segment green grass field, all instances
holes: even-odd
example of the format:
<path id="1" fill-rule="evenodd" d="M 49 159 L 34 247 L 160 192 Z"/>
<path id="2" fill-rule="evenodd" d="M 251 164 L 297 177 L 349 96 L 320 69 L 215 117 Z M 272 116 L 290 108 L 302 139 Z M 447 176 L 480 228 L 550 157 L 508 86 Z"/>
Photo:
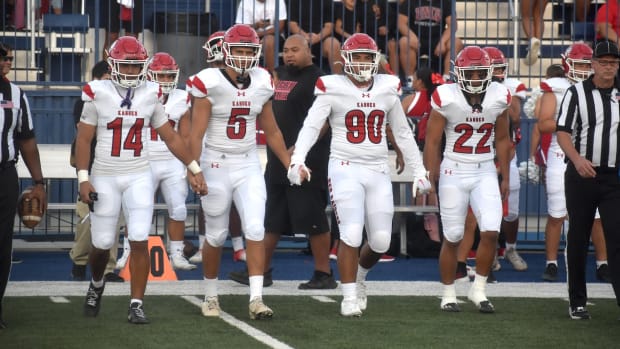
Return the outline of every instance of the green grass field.
<path id="1" fill-rule="evenodd" d="M 247 312 L 247 295 L 220 296 L 221 308 L 229 315 L 219 319 L 201 317 L 200 308 L 180 296 L 146 296 L 145 309 L 151 321 L 150 325 L 137 326 L 129 324 L 126 319 L 128 300 L 127 296 L 104 296 L 101 313 L 94 319 L 81 316 L 83 297 L 67 297 L 69 303 L 55 303 L 48 297 L 10 297 L 4 300 L 4 314 L 10 328 L 0 331 L 0 348 L 89 348 L 290 348 L 494 348 L 620 348 L 620 327 L 618 307 L 613 299 L 595 299 L 589 307 L 594 319 L 587 321 L 575 321 L 568 318 L 566 301 L 558 298 L 549 299 L 521 298 L 492 298 L 497 310 L 496 314 L 487 315 L 478 313 L 471 303 L 463 303 L 461 313 L 443 313 L 438 308 L 439 300 L 434 297 L 392 296 L 369 296 L 369 306 L 363 317 L 355 319 L 344 318 L 339 315 L 340 296 L 330 296 L 335 302 L 322 302 L 310 296 L 264 296 L 265 302 L 275 310 L 274 319 L 266 321 L 250 321 Z M 256 337 L 275 341 L 259 342 Z M 200 298 L 188 297 L 199 302 Z"/>

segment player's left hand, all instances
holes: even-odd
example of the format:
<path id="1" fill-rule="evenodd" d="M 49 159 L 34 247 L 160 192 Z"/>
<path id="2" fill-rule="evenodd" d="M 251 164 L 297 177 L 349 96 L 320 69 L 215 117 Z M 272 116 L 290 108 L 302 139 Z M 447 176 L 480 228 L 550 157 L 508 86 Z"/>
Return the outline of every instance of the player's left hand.
<path id="1" fill-rule="evenodd" d="M 414 198 L 416 197 L 417 193 L 421 194 L 422 195 L 427 194 L 432 191 L 432 186 L 430 181 L 428 177 L 428 171 L 427 171 L 424 176 L 418 176 L 414 177 L 412 189 L 412 194 Z"/>
<path id="2" fill-rule="evenodd" d="M 395 167 L 397 174 L 401 174 L 404 170 L 405 166 L 405 164 L 402 153 L 400 150 L 396 152 Z"/>

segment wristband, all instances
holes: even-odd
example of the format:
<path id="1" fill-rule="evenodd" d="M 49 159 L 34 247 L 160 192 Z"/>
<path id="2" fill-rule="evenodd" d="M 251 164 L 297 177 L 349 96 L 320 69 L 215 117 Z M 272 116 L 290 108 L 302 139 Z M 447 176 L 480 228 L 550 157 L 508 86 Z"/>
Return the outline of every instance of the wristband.
<path id="1" fill-rule="evenodd" d="M 201 168 L 195 160 L 193 160 L 187 165 L 187 169 L 191 171 L 194 175 L 196 175 L 202 172 Z"/>
<path id="2" fill-rule="evenodd" d="M 85 182 L 89 181 L 89 177 L 88 170 L 78 170 L 77 173 L 78 184 L 82 184 L 80 183 Z"/>

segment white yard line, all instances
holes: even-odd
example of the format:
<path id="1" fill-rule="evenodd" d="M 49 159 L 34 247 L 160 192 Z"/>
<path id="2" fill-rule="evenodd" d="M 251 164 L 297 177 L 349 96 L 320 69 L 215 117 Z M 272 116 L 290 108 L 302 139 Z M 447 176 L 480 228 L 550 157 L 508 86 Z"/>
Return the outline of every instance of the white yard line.
<path id="1" fill-rule="evenodd" d="M 70 302 L 66 297 L 60 296 L 51 296 L 50 299 L 53 303 L 70 303 Z"/>
<path id="2" fill-rule="evenodd" d="M 220 318 L 227 323 L 245 333 L 249 336 L 266 345 L 271 348 L 280 349 L 292 349 L 294 348 L 261 331 L 249 325 L 245 322 L 237 319 L 224 311 L 220 311 Z M 182 298 L 199 308 L 201 307 L 202 300 L 195 296 L 182 296 Z"/>
<path id="3" fill-rule="evenodd" d="M 337 301 L 329 297 L 325 296 L 312 296 L 312 298 L 320 302 L 325 303 L 334 303 Z"/>

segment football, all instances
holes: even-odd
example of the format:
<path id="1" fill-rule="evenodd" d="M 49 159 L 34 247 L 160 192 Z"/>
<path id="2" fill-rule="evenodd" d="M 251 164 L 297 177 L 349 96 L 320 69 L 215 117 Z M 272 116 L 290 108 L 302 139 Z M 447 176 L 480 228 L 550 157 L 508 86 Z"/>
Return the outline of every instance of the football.
<path id="1" fill-rule="evenodd" d="M 34 187 L 27 187 L 21 194 L 18 200 L 18 214 L 23 225 L 31 229 L 37 226 L 40 222 L 42 218 L 44 212 L 39 212 L 40 203 L 38 199 L 34 198 L 30 200 L 25 200 L 25 195 L 30 193 Z"/>

